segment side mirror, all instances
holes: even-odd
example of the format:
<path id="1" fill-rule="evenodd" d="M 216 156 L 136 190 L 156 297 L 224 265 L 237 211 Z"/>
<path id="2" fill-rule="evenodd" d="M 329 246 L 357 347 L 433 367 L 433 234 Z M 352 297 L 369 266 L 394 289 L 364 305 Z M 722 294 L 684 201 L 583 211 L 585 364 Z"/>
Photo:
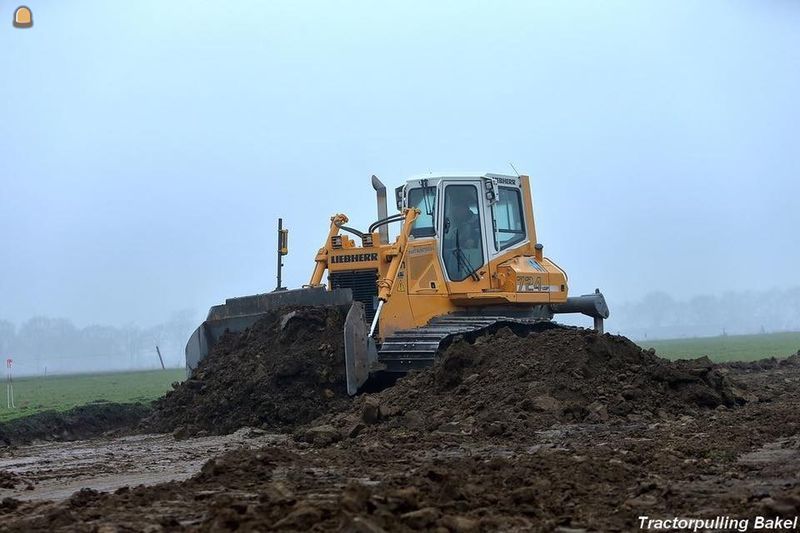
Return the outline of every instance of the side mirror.
<path id="1" fill-rule="evenodd" d="M 445 217 L 444 224 L 444 234 L 448 234 L 451 225 L 449 217 Z"/>

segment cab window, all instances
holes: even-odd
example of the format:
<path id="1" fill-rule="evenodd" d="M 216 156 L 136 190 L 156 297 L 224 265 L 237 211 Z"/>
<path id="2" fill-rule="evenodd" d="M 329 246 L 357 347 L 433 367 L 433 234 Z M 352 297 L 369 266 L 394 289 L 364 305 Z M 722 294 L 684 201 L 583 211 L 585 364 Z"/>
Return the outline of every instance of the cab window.
<path id="1" fill-rule="evenodd" d="M 435 235 L 434 216 L 436 200 L 436 187 L 427 187 L 425 188 L 417 188 L 411 189 L 408 193 L 408 206 L 411 208 L 417 208 L 420 212 L 412 225 L 411 234 L 415 237 L 427 237 Z"/>
<path id="2" fill-rule="evenodd" d="M 521 194 L 518 189 L 500 186 L 498 200 L 493 207 L 494 224 L 495 232 L 494 236 L 496 249 L 501 250 L 505 249 L 526 239 L 526 235 L 521 198 Z"/>
<path id="3" fill-rule="evenodd" d="M 484 264 L 478 190 L 474 185 L 450 185 L 445 188 L 444 217 L 444 225 L 442 243 L 442 249 L 443 259 L 448 276 L 453 281 L 461 281 L 470 276 L 477 276 L 476 271 Z"/>

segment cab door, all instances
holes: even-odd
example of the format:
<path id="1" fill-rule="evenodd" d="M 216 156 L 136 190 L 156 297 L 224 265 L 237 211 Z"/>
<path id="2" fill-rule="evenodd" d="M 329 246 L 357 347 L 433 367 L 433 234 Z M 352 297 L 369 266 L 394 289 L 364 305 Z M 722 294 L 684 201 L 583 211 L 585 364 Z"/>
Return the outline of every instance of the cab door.
<path id="1" fill-rule="evenodd" d="M 440 258 L 448 282 L 450 294 L 479 293 L 490 287 L 490 278 L 487 266 L 489 248 L 486 222 L 487 214 L 483 195 L 482 182 L 478 180 L 455 180 L 444 183 L 441 214 L 439 224 L 441 229 Z"/>

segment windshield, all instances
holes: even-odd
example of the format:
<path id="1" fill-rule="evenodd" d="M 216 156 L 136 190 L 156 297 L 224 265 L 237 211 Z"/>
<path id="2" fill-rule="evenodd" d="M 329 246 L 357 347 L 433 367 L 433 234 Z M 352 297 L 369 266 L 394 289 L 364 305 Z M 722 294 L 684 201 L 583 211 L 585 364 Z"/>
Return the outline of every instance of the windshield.
<path id="1" fill-rule="evenodd" d="M 408 207 L 420 209 L 420 213 L 415 220 L 412 227 L 411 234 L 416 237 L 426 237 L 435 235 L 434 215 L 436 204 L 436 187 L 427 187 L 425 188 L 417 188 L 411 189 L 408 193 Z"/>
<path id="2" fill-rule="evenodd" d="M 442 245 L 442 253 L 447 274 L 452 281 L 461 281 L 470 276 L 476 277 L 475 270 L 484 264 L 478 189 L 472 184 L 467 185 L 448 185 L 445 190 L 444 217 L 445 215 L 444 235 Z"/>
<path id="3" fill-rule="evenodd" d="M 526 233 L 524 224 L 522 203 L 520 191 L 517 189 L 505 187 L 500 187 L 498 200 L 493 207 L 495 234 L 495 246 L 497 250 L 502 250 L 522 241 L 526 238 Z"/>

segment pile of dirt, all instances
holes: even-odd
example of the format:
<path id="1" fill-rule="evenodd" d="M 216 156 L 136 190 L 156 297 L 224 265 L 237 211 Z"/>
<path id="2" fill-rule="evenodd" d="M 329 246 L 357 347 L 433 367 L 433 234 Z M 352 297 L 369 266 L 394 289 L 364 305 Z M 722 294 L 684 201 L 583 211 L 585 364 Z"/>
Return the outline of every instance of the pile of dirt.
<path id="1" fill-rule="evenodd" d="M 319 444 L 327 444 L 340 438 L 395 428 L 404 431 L 523 439 L 556 423 L 599 423 L 615 420 L 634 422 L 691 414 L 695 411 L 745 403 L 747 395 L 715 368 L 708 358 L 672 362 L 657 357 L 653 351 L 645 351 L 626 338 L 580 329 L 560 328 L 519 337 L 506 328 L 491 336 L 480 338 L 473 344 L 461 340 L 451 345 L 432 369 L 412 374 L 398 381 L 394 387 L 373 395 L 362 395 L 348 412 L 317 420 L 314 427 L 300 434 L 301 438 Z"/>
<path id="2" fill-rule="evenodd" d="M 157 432 L 175 431 L 177 436 L 229 433 L 246 426 L 282 431 L 290 430 L 323 414 L 340 410 L 349 404 L 346 388 L 344 364 L 343 333 L 344 316 L 337 307 L 303 307 L 292 310 L 280 310 L 267 315 L 243 332 L 225 334 L 207 357 L 202 360 L 189 379 L 173 386 L 173 390 L 154 403 L 154 413 L 144 424 L 145 428 Z"/>
<path id="3" fill-rule="evenodd" d="M 93 403 L 73 408 L 64 412 L 46 411 L 6 422 L 0 423 L 0 442 L 6 446 L 27 444 L 37 441 L 66 441 L 86 439 L 99 436 L 109 431 L 132 428 L 150 413 L 150 407 L 142 404 Z"/>
<path id="4" fill-rule="evenodd" d="M 719 364 L 720 367 L 740 371 L 761 372 L 759 371 L 795 367 L 800 367 L 800 350 L 796 354 L 783 358 L 770 357 L 754 361 L 732 361 Z"/>

